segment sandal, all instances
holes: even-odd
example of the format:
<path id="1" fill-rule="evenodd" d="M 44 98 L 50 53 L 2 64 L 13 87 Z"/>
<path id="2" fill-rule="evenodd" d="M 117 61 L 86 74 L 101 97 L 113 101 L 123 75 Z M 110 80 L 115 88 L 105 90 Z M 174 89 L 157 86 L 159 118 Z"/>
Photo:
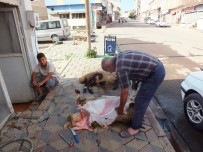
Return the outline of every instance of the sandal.
<path id="1" fill-rule="evenodd" d="M 121 131 L 119 134 L 120 137 L 124 138 L 128 138 L 134 136 L 140 132 L 138 130 L 138 132 L 134 134 L 130 134 L 128 130 L 128 129 Z"/>

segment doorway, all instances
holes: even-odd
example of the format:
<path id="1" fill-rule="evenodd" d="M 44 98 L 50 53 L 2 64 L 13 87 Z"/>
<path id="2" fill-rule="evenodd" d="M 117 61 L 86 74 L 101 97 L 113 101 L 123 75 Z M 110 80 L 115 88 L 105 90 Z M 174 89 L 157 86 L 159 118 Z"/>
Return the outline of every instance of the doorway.
<path id="1" fill-rule="evenodd" d="M 0 69 L 0 112 L 1 110 L 0 119 L 0 130 L 4 124 L 8 119 L 10 115 L 10 114 L 14 112 L 9 96 L 5 85 L 4 80 Z"/>
<path id="2" fill-rule="evenodd" d="M 21 21 L 18 14 L 17 7 L 12 7 L 4 8 L 0 7 L 0 68 L 2 72 L 6 86 L 8 90 L 8 93 L 12 103 L 19 103 L 28 102 L 34 98 L 33 90 L 30 87 L 30 80 L 31 74 L 30 67 L 28 61 L 29 61 L 25 47 L 24 43 L 25 39 L 22 28 Z"/>

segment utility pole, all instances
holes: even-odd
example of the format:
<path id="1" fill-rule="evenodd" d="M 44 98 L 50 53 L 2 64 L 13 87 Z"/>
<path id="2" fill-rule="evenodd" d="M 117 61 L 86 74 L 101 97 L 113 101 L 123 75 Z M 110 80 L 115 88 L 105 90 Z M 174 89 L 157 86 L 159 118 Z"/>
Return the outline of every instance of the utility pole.
<path id="1" fill-rule="evenodd" d="M 90 7 L 89 0 L 85 0 L 86 15 L 86 31 L 87 35 L 88 49 L 91 49 L 91 43 L 90 28 L 90 12 L 89 5 Z"/>

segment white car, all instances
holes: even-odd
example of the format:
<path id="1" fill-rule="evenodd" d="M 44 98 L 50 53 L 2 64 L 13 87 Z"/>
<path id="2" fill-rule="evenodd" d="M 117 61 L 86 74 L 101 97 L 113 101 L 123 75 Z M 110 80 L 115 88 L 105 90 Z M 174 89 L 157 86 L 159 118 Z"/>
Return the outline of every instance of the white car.
<path id="1" fill-rule="evenodd" d="M 152 19 L 148 19 L 147 22 L 147 24 L 155 24 L 155 21 Z"/>
<path id="2" fill-rule="evenodd" d="M 193 72 L 189 74 L 186 78 L 181 84 L 181 93 L 182 99 L 184 103 L 184 109 L 186 116 L 188 119 L 191 125 L 197 129 L 202 130 L 203 130 L 203 71 L 199 71 L 197 72 Z"/>
<path id="3" fill-rule="evenodd" d="M 156 24 L 155 25 L 158 27 L 167 27 L 171 26 L 167 23 L 163 21 L 158 21 L 154 23 Z"/>

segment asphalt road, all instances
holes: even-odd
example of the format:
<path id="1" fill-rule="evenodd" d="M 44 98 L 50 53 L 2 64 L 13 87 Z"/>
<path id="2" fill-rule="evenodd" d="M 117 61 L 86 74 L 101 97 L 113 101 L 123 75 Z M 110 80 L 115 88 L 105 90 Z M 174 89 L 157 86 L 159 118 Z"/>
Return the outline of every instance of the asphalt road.
<path id="1" fill-rule="evenodd" d="M 183 103 L 181 99 L 180 86 L 181 83 L 187 75 L 192 71 L 197 71 L 201 67 L 203 67 L 203 33 L 193 29 L 187 29 L 179 27 L 161 28 L 134 21 L 130 21 L 126 23 L 115 23 L 105 31 L 109 34 L 117 36 L 117 42 L 122 50 L 141 50 L 151 54 L 158 57 L 164 64 L 166 68 L 166 77 L 164 81 L 159 89 L 156 94 L 156 98 L 170 121 L 175 127 L 177 131 L 184 141 L 189 148 L 191 152 L 203 152 L 203 132 L 198 131 L 191 127 L 186 118 L 184 114 L 183 107 Z"/>

